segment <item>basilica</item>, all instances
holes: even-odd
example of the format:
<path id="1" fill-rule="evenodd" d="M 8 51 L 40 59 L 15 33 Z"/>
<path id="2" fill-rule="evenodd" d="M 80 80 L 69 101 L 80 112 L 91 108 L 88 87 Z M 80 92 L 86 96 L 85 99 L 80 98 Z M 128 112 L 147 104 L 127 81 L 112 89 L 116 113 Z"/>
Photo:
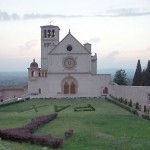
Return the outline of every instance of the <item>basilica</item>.
<path id="1" fill-rule="evenodd" d="M 70 29 L 66 36 L 60 41 L 59 38 L 60 29 L 58 26 L 50 25 L 41 26 L 41 67 L 36 63 L 35 58 L 28 69 L 28 93 L 31 97 L 44 98 L 51 98 L 74 97 L 98 97 L 109 94 L 109 88 L 111 80 L 111 74 L 97 74 L 97 54 L 92 55 L 91 50 L 91 44 L 89 43 L 82 44 L 71 34 Z"/>

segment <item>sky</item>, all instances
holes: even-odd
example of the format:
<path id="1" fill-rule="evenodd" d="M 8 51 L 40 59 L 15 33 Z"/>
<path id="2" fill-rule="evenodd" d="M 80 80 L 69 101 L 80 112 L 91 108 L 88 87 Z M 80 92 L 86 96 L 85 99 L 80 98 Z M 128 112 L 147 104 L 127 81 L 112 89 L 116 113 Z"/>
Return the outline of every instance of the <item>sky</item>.
<path id="1" fill-rule="evenodd" d="M 140 59 L 143 70 L 147 65 L 148 60 L 150 60 L 150 0 L 79 0 L 31 0 L 0 0 L 0 72 L 8 71 L 27 71 L 27 69 L 34 58 L 40 67 L 41 44 L 40 39 L 40 26 L 50 24 L 60 26 L 60 40 L 64 38 L 70 29 L 73 36 L 83 44 L 87 42 L 92 43 L 92 54 L 97 53 L 98 70 L 106 68 L 129 69 L 135 69 L 137 64 L 138 59 Z"/>

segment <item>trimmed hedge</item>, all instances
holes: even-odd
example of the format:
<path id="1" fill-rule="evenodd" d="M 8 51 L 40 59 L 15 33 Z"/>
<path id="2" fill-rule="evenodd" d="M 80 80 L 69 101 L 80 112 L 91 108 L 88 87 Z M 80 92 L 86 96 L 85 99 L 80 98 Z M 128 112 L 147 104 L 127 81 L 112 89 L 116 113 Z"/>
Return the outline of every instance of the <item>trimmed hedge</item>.
<path id="1" fill-rule="evenodd" d="M 74 111 L 95 111 L 96 110 L 92 105 L 88 104 L 88 106 L 80 107 L 76 107 L 75 106 Z"/>
<path id="2" fill-rule="evenodd" d="M 116 100 L 110 99 L 107 97 L 106 100 L 108 100 L 108 101 L 117 105 L 121 107 L 122 108 L 123 108 L 128 111 L 134 114 L 138 115 L 138 114 L 137 110 L 131 107 L 129 107 L 129 106 L 122 103 Z"/>
<path id="3" fill-rule="evenodd" d="M 55 112 L 59 112 L 71 106 L 71 105 L 64 106 L 60 106 L 54 105 L 54 110 Z"/>
<path id="4" fill-rule="evenodd" d="M 0 130 L 0 136 L 2 139 L 3 140 L 9 140 L 21 142 L 30 142 L 32 144 L 36 144 L 38 145 L 51 147 L 56 148 L 61 147 L 63 143 L 63 139 L 59 138 L 52 137 L 51 135 L 44 135 L 40 136 L 36 135 L 31 135 L 42 126 L 50 121 L 54 120 L 57 116 L 57 113 L 53 113 L 55 114 L 45 115 L 47 116 L 42 116 L 32 119 L 32 121 L 26 125 L 20 128 L 16 128 L 10 129 Z"/>

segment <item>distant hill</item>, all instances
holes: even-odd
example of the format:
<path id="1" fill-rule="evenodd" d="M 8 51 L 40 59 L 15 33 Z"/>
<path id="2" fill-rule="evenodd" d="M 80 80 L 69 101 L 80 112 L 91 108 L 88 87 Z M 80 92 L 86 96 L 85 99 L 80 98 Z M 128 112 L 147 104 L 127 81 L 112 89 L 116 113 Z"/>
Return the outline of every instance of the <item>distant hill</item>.
<path id="1" fill-rule="evenodd" d="M 21 85 L 27 83 L 27 79 L 28 73 L 26 72 L 0 72 L 0 87 L 2 88 L 7 86 L 16 85 Z"/>
<path id="2" fill-rule="evenodd" d="M 28 79 L 28 72 L 0 72 L 0 88 L 12 85 L 19 85 L 27 83 Z M 115 68 L 109 68 L 105 69 L 100 69 L 99 68 L 98 73 L 103 74 L 111 74 L 112 76 L 112 81 L 114 76 L 114 75 L 117 69 Z M 134 74 L 135 70 L 133 69 L 125 69 L 125 71 L 126 71 L 129 82 L 129 86 L 132 82 L 132 81 Z"/>

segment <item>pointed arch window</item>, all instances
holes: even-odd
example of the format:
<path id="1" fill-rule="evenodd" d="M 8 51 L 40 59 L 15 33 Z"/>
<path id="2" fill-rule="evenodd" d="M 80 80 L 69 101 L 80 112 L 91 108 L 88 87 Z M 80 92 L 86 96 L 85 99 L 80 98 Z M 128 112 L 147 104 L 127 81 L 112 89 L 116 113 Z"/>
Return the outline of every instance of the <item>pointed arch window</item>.
<path id="1" fill-rule="evenodd" d="M 75 88 L 76 86 L 74 82 L 72 82 L 70 86 L 70 92 L 71 94 L 75 94 L 76 92 Z"/>
<path id="2" fill-rule="evenodd" d="M 64 88 L 64 94 L 69 94 L 69 84 L 66 82 L 65 81 Z"/>

